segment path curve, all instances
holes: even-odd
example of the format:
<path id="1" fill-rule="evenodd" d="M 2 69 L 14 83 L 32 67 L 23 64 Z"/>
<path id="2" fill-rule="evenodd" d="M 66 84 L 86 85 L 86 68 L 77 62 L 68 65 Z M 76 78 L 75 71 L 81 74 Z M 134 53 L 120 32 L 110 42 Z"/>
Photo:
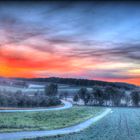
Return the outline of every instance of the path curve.
<path id="1" fill-rule="evenodd" d="M 20 140 L 26 138 L 32 138 L 39 137 L 48 136 L 52 136 L 64 134 L 68 134 L 81 131 L 82 130 L 83 130 L 88 127 L 92 124 L 98 121 L 104 117 L 111 112 L 111 109 L 109 108 L 104 111 L 104 112 L 97 116 L 87 120 L 77 125 L 65 128 L 53 130 L 49 130 L 37 131 L 25 131 L 19 132 L 5 133 L 1 133 L 0 136 L 0 140 Z"/>
<path id="2" fill-rule="evenodd" d="M 73 106 L 72 103 L 71 103 L 67 101 L 61 100 L 63 102 L 64 106 L 60 107 L 52 108 L 46 108 L 38 109 L 34 109 L 20 110 L 0 110 L 0 113 L 9 113 L 12 112 L 10 113 L 15 112 L 33 112 L 46 111 L 51 111 L 62 110 L 70 108 Z"/>

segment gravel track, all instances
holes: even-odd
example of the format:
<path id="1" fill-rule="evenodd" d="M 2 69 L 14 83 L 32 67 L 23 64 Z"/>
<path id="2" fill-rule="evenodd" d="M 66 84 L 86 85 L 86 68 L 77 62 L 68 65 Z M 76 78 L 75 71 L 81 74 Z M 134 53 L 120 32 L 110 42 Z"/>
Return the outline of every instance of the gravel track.
<path id="1" fill-rule="evenodd" d="M 25 131 L 19 132 L 5 133 L 1 133 L 0 136 L 0 140 L 19 140 L 25 138 L 32 138 L 44 136 L 53 136 L 63 134 L 68 134 L 78 132 L 82 130 L 83 130 L 88 127 L 92 124 L 98 121 L 104 117 L 111 112 L 111 109 L 106 109 L 104 112 L 97 116 L 87 120 L 88 121 L 85 121 L 77 125 L 65 128 L 53 130 L 41 131 L 28 131 L 30 132 Z"/>

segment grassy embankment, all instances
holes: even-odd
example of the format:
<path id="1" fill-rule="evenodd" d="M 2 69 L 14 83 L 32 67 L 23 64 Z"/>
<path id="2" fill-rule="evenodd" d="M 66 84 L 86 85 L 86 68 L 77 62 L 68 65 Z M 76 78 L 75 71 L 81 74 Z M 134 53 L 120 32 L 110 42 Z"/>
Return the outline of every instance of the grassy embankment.
<path id="1" fill-rule="evenodd" d="M 92 117 L 93 117 L 104 110 L 103 108 L 95 107 L 88 107 L 82 106 L 80 107 L 76 106 L 72 108 L 71 109 L 58 111 L 40 112 L 35 112 L 9 113 L 0 113 L 0 132 L 4 132 L 21 131 L 40 130 L 48 130 L 66 127 L 74 125 L 79 123 Z"/>

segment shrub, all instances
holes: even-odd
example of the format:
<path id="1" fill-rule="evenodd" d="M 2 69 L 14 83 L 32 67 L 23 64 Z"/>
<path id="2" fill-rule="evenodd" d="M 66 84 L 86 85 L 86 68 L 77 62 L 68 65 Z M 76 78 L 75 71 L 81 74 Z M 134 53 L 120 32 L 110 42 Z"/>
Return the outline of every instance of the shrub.
<path id="1" fill-rule="evenodd" d="M 22 93 L 21 90 L 19 93 L 19 91 L 15 93 L 5 92 L 7 93 L 0 92 L 0 106 L 3 107 L 42 107 L 53 106 L 61 104 L 61 101 L 56 97 L 52 97 L 46 96 L 43 94 L 39 95 L 41 94 L 35 94 L 37 95 L 33 96 L 32 97 Z"/>

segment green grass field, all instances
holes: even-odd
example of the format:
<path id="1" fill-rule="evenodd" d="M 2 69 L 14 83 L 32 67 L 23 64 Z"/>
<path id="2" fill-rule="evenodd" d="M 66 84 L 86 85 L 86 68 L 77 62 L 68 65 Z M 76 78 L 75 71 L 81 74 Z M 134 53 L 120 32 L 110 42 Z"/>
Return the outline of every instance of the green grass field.
<path id="1" fill-rule="evenodd" d="M 139 140 L 140 138 L 140 109 L 138 108 L 117 108 L 113 109 L 113 111 L 114 112 L 108 115 L 104 118 L 99 121 L 95 124 L 88 128 L 83 131 L 76 133 L 66 135 L 50 137 L 46 137 L 31 139 L 25 139 L 28 140 Z"/>
<path id="2" fill-rule="evenodd" d="M 74 125 L 79 123 L 92 117 L 96 115 L 104 110 L 104 108 L 94 107 L 88 107 L 82 106 L 80 107 L 76 106 L 72 108 L 71 109 L 58 111 L 41 112 L 37 112 L 11 113 L 0 113 L 0 132 L 4 132 L 21 131 L 40 130 L 49 130 L 54 129 L 61 128 Z"/>

